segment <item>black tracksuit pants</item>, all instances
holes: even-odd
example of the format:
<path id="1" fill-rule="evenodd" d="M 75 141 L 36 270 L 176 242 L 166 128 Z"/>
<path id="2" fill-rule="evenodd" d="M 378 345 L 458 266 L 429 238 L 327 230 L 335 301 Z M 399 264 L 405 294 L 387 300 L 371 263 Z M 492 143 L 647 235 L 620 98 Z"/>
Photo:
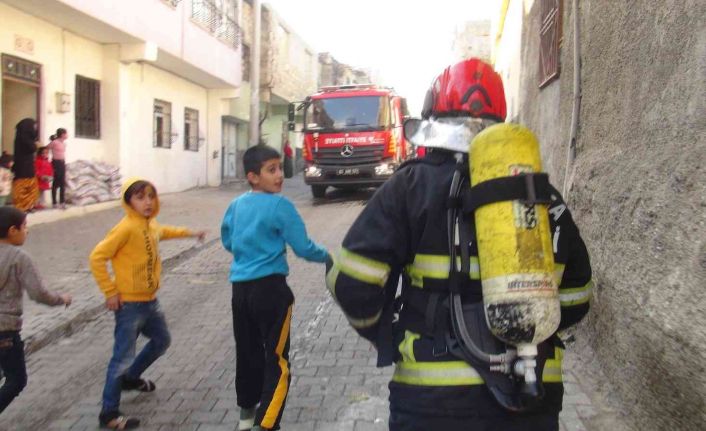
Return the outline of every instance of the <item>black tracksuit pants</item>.
<path id="1" fill-rule="evenodd" d="M 52 160 L 52 164 L 54 175 L 52 185 L 52 204 L 55 205 L 57 204 L 57 198 L 56 193 L 59 189 L 59 202 L 64 205 L 65 201 L 65 176 L 66 170 L 65 161 L 56 159 Z"/>
<path id="2" fill-rule="evenodd" d="M 2 331 L 0 334 L 0 365 L 5 375 L 5 381 L 0 390 L 0 413 L 2 413 L 7 407 L 19 394 L 23 390 L 27 383 L 27 377 L 24 352 L 24 344 L 19 334 L 19 331 Z"/>
<path id="3" fill-rule="evenodd" d="M 278 429 L 290 385 L 289 356 L 290 340 L 289 333 L 294 296 L 283 275 L 273 275 L 250 281 L 233 283 L 233 294 L 232 303 L 234 332 L 236 347 L 236 384 L 237 404 L 242 408 L 252 408 L 259 403 L 254 423 L 266 429 Z"/>

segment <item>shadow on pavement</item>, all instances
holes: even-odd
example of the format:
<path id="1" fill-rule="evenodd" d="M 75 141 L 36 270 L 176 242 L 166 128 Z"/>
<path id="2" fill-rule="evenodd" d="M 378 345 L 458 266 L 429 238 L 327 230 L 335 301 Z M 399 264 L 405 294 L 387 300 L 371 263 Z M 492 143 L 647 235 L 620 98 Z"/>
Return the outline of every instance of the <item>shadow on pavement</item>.
<path id="1" fill-rule="evenodd" d="M 365 204 L 372 197 L 376 190 L 375 188 L 351 189 L 342 189 L 330 188 L 327 193 L 325 198 L 312 198 L 312 206 L 319 206 L 351 202 L 358 202 Z"/>

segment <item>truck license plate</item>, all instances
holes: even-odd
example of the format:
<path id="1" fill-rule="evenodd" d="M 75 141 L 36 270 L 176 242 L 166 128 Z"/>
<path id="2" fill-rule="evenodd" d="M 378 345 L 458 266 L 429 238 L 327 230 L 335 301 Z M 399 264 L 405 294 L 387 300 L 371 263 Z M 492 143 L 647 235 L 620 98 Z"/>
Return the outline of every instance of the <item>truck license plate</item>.
<path id="1" fill-rule="evenodd" d="M 359 168 L 344 168 L 342 169 L 338 169 L 337 171 L 337 175 L 345 176 L 348 175 L 358 175 L 360 172 Z"/>

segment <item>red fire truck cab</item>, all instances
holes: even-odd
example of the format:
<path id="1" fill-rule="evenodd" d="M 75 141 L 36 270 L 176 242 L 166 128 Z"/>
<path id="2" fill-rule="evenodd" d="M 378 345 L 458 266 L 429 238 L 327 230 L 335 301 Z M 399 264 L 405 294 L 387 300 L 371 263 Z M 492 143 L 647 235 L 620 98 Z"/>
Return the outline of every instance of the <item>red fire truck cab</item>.
<path id="1" fill-rule="evenodd" d="M 345 86 L 324 87 L 296 107 L 299 111 L 303 109 L 303 158 L 305 162 L 304 177 L 305 183 L 311 186 L 313 197 L 324 198 L 327 187 L 352 188 L 379 186 L 392 175 L 401 162 L 412 154 L 402 133 L 403 121 L 408 114 L 405 99 L 395 94 L 393 89 L 372 85 L 343 85 Z M 293 127 L 295 106 L 290 106 L 290 128 Z"/>

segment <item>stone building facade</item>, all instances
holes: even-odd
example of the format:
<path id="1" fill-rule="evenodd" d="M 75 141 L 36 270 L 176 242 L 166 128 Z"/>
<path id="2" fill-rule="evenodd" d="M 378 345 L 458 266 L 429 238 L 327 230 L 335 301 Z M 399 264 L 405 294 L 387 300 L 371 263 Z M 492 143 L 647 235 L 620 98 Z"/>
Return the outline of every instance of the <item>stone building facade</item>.
<path id="1" fill-rule="evenodd" d="M 694 0 L 667 3 L 642 0 L 628 2 L 581 0 L 577 11 L 568 0 L 505 0 L 493 25 L 495 66 L 504 78 L 510 119 L 531 127 L 541 142 L 545 167 L 555 185 L 566 190 L 565 197 L 590 251 L 596 284 L 591 313 L 575 334 L 580 357 L 595 359 L 585 364 L 601 371 L 586 379 L 604 387 L 602 392 L 619 397 L 635 430 L 702 429 L 706 419 L 706 374 L 704 368 L 706 349 L 706 133 L 704 89 L 706 85 L 706 2 Z M 580 71 L 580 113 L 574 146 L 570 141 L 574 95 L 574 19 L 579 23 Z"/>

